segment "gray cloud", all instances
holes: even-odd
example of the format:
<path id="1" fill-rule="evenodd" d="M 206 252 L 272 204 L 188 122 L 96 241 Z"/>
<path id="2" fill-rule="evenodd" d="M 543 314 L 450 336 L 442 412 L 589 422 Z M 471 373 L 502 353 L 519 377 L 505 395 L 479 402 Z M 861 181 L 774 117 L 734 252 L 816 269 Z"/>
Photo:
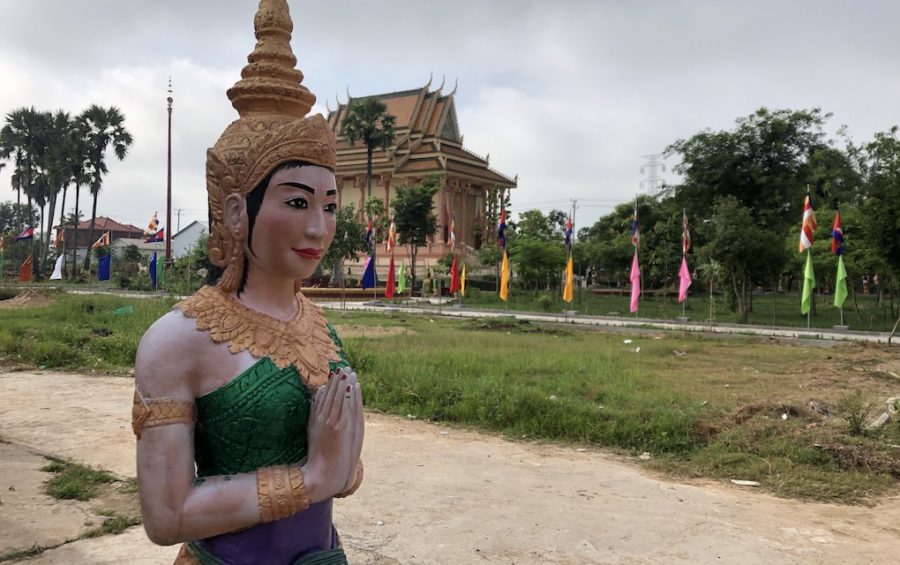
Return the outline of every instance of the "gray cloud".
<path id="1" fill-rule="evenodd" d="M 723 2 L 711 0 L 661 2 L 464 0 L 457 2 L 323 0 L 291 3 L 295 22 L 294 47 L 309 88 L 319 96 L 318 111 L 348 88 L 354 96 L 417 87 L 433 72 L 436 86 L 445 74 L 449 88 L 458 78 L 457 106 L 467 147 L 479 154 L 491 153 L 491 165 L 508 174 L 519 174 L 520 187 L 514 195 L 514 208 L 564 206 L 571 197 L 593 205 L 578 213 L 581 226 L 592 221 L 617 201 L 628 201 L 638 188 L 643 154 L 658 152 L 671 142 L 706 128 L 721 129 L 761 106 L 799 108 L 820 107 L 835 114 L 831 126 L 847 124 L 858 142 L 900 121 L 900 76 L 893 72 L 900 50 L 893 26 L 900 16 L 900 4 L 881 2 Z M 0 28 L 0 112 L 26 105 L 77 112 L 92 102 L 122 107 L 136 142 L 126 161 L 113 163 L 100 200 L 99 212 L 140 225 L 165 205 L 165 83 L 169 74 L 175 78 L 174 163 L 175 207 L 185 209 L 181 224 L 205 217 L 204 152 L 235 115 L 223 93 L 236 79 L 252 45 L 253 0 L 123 2 L 108 0 L 6 2 Z M 8 172 L 0 175 L 0 199 L 10 197 Z"/>

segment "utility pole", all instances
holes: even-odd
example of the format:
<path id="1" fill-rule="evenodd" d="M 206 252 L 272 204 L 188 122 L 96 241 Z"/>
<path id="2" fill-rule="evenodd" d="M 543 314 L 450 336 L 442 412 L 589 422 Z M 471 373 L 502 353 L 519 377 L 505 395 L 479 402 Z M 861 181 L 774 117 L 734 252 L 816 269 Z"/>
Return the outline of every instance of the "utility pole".
<path id="1" fill-rule="evenodd" d="M 172 111 L 173 103 L 171 75 L 170 75 L 167 93 L 168 131 L 167 170 L 167 204 L 166 237 L 165 260 L 166 266 L 171 266 L 173 262 L 171 252 L 171 242 L 172 232 L 171 228 L 172 210 Z"/>
<path id="2" fill-rule="evenodd" d="M 663 180 L 658 174 L 658 172 L 665 172 L 665 165 L 660 160 L 660 154 L 648 154 L 641 157 L 647 161 L 640 169 L 640 175 L 646 174 L 646 179 L 640 182 L 640 189 L 646 193 L 652 196 L 656 195 L 662 188 Z"/>
<path id="3" fill-rule="evenodd" d="M 176 212 L 177 219 L 176 222 L 176 229 L 175 234 L 176 234 L 181 231 L 180 230 L 180 220 L 182 215 L 185 210 L 183 209 L 177 209 Z"/>

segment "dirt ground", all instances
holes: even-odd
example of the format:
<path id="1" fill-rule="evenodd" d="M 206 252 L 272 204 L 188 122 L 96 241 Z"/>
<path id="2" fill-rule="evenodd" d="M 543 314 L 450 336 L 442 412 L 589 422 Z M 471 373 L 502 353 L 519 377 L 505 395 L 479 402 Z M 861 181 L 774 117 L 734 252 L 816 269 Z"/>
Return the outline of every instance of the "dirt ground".
<path id="1" fill-rule="evenodd" d="M 352 563 L 375 564 L 410 563 L 619 563 L 884 563 L 896 556 L 900 534 L 900 497 L 884 500 L 873 508 L 781 500 L 746 488 L 720 484 L 672 482 L 646 474 L 636 464 L 593 449 L 512 442 L 495 437 L 407 419 L 369 414 L 365 449 L 366 481 L 357 495 L 336 502 L 335 519 Z M 0 553 L 37 544 L 52 545 L 81 530 L 87 517 L 82 506 L 54 501 L 39 493 L 43 452 L 108 469 L 123 477 L 134 476 L 134 446 L 129 424 L 132 383 L 128 378 L 37 372 L 0 372 L 0 437 L 9 443 L 0 445 Z M 120 535 L 76 541 L 47 551 L 27 563 L 171 563 L 178 548 L 153 546 L 137 526 Z"/>
<path id="2" fill-rule="evenodd" d="M 44 306 L 51 304 L 53 300 L 39 291 L 29 289 L 12 298 L 5 300 L 0 300 L 0 310 Z"/>

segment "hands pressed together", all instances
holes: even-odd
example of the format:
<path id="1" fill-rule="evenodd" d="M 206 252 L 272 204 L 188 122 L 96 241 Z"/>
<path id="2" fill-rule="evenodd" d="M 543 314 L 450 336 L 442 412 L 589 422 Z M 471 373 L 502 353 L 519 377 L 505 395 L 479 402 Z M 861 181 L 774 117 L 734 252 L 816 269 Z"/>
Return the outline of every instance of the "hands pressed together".
<path id="1" fill-rule="evenodd" d="M 335 495 L 349 490 L 354 483 L 364 438 L 364 416 L 361 392 L 356 373 L 349 368 L 340 368 L 330 374 L 328 383 L 318 389 L 314 397 L 308 425 L 309 440 L 308 465 L 317 475 L 322 482 L 322 489 Z"/>

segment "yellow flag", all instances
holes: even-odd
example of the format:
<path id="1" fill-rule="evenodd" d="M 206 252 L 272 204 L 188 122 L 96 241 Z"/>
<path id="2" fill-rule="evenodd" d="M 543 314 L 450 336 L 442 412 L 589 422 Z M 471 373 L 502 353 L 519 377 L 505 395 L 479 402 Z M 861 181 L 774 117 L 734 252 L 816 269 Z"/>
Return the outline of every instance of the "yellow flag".
<path id="1" fill-rule="evenodd" d="M 461 296 L 465 296 L 466 274 L 466 265 L 467 264 L 463 263 L 461 276 L 460 287 L 460 292 Z"/>
<path id="2" fill-rule="evenodd" d="M 502 300 L 506 301 L 508 297 L 509 269 L 509 265 L 507 255 L 505 249 L 503 251 L 501 269 L 501 276 L 499 296 Z"/>
<path id="3" fill-rule="evenodd" d="M 573 292 L 574 272 L 572 256 L 570 254 L 565 271 L 565 284 L 563 292 L 563 300 L 568 303 L 571 303 L 573 299 Z"/>

